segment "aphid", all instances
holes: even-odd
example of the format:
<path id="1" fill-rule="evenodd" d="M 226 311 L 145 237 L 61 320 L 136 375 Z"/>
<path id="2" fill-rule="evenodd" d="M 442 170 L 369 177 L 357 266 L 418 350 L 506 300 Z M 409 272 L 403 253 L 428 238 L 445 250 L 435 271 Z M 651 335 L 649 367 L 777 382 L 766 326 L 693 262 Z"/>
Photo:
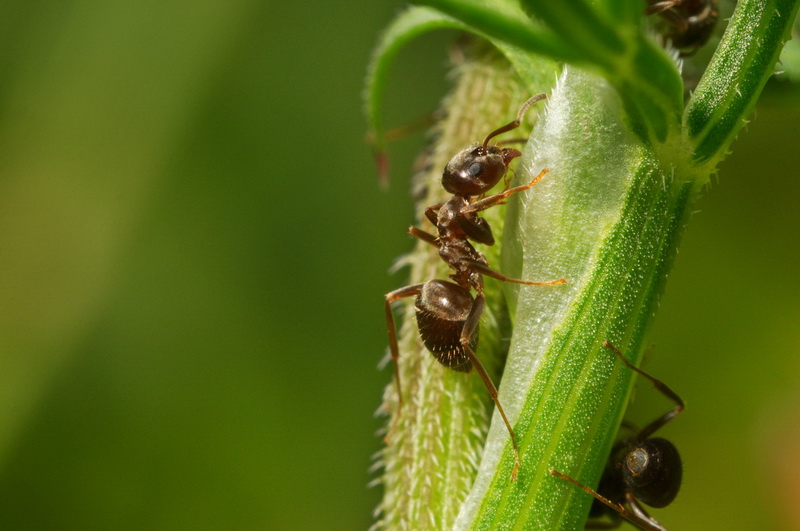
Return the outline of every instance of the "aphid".
<path id="1" fill-rule="evenodd" d="M 528 183 L 481 199 L 471 200 L 487 192 L 505 176 L 510 162 L 522 154 L 515 149 L 488 144 L 492 138 L 519 126 L 526 110 L 533 104 L 545 98 L 546 94 L 537 94 L 524 103 L 515 120 L 489 134 L 481 145 L 469 147 L 457 153 L 446 166 L 442 178 L 442 187 L 453 196 L 448 201 L 429 206 L 424 214 L 438 230 L 436 236 L 414 226 L 409 228 L 410 234 L 438 248 L 440 257 L 454 270 L 449 281 L 436 279 L 398 289 L 387 294 L 385 305 L 389 342 L 400 406 L 402 406 L 402 396 L 398 365 L 399 352 L 391 303 L 401 298 L 416 297 L 416 318 L 421 339 L 436 360 L 446 367 L 461 372 L 469 372 L 474 367 L 483 381 L 498 409 L 511 437 L 515 458 L 512 480 L 516 480 L 519 463 L 519 454 L 515 434 L 498 399 L 496 388 L 474 352 L 477 346 L 479 322 L 485 306 L 483 274 L 502 281 L 529 285 L 546 286 L 563 284 L 565 279 L 548 282 L 534 282 L 512 279 L 490 268 L 485 257 L 473 247 L 469 240 L 488 245 L 495 244 L 490 226 L 478 213 L 502 202 L 512 195 L 527 190 L 536 184 L 549 170 L 545 169 Z M 472 289 L 477 293 L 473 298 Z"/>
<path id="2" fill-rule="evenodd" d="M 639 502 L 657 508 L 666 507 L 674 500 L 680 488 L 682 477 L 682 462 L 676 447 L 670 442 L 662 438 L 650 438 L 653 434 L 684 410 L 684 401 L 664 383 L 632 365 L 616 347 L 605 340 L 604 346 L 614 352 L 627 367 L 651 381 L 660 392 L 675 402 L 676 406 L 641 430 L 635 436 L 622 440 L 614 446 L 597 491 L 592 490 L 571 477 L 552 469 L 550 473 L 577 486 L 595 498 L 589 516 L 596 519 L 607 513 L 618 525 L 620 516 L 644 530 L 666 531 L 664 527 L 646 512 Z"/>
<path id="3" fill-rule="evenodd" d="M 691 55 L 707 42 L 713 32 L 716 22 L 719 17 L 718 0 L 648 0 L 649 4 L 645 11 L 646 15 L 657 14 L 668 24 L 664 36 L 670 41 L 675 48 L 681 51 L 681 56 Z"/>

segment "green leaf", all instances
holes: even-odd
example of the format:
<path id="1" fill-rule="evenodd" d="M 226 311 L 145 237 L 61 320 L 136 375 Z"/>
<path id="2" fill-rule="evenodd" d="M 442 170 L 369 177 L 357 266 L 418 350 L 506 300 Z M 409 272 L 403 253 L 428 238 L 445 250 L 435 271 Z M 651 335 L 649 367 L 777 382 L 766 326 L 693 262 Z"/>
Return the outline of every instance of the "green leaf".
<path id="1" fill-rule="evenodd" d="M 415 2 L 435 8 L 468 26 L 471 31 L 483 36 L 498 47 L 506 45 L 530 52 L 540 54 L 558 61 L 575 61 L 581 59 L 578 51 L 550 28 L 546 28 L 530 20 L 515 2 L 499 0 L 491 2 L 481 2 L 462 0 L 424 0 Z"/>
<path id="2" fill-rule="evenodd" d="M 534 53 L 543 54 L 554 60 L 568 62 L 596 72 L 607 78 L 626 97 L 626 109 L 631 115 L 632 122 L 638 125 L 643 139 L 664 143 L 669 132 L 679 128 L 680 114 L 683 107 L 683 86 L 678 70 L 672 59 L 651 39 L 647 37 L 639 24 L 633 25 L 631 12 L 627 11 L 628 26 L 622 28 L 618 22 L 583 2 L 558 2 L 531 0 L 524 2 L 525 11 L 537 17 L 537 21 L 529 20 L 523 15 L 513 13 L 514 2 L 503 2 L 507 7 L 503 10 L 466 0 L 418 0 L 418 3 L 434 7 L 483 33 L 495 43 L 501 42 Z"/>
<path id="3" fill-rule="evenodd" d="M 582 0 L 572 0 L 568 2 L 552 2 L 533 0 L 528 0 L 521 2 L 527 11 L 536 16 L 559 36 L 561 40 L 568 42 L 580 52 L 583 59 L 600 65 L 612 57 L 623 53 L 626 45 L 623 38 L 614 25 L 608 22 L 588 4 Z M 610 62 L 605 68 L 611 67 Z"/>
<path id="4" fill-rule="evenodd" d="M 412 7 L 400 14 L 385 31 L 373 53 L 373 57 L 368 70 L 365 92 L 365 110 L 368 121 L 368 136 L 371 140 L 380 172 L 384 179 L 388 178 L 388 162 L 386 158 L 386 142 L 382 108 L 390 68 L 398 52 L 411 41 L 425 33 L 438 29 L 467 29 L 464 25 L 436 11 L 426 8 Z"/>
<path id="5" fill-rule="evenodd" d="M 520 78 L 531 86 L 533 91 L 539 90 L 536 86 L 541 85 L 543 73 L 557 71 L 556 65 L 545 59 L 532 57 L 529 51 L 503 41 L 497 41 L 485 33 L 435 10 L 423 7 L 411 7 L 398 16 L 383 34 L 374 52 L 368 71 L 365 93 L 366 114 L 368 119 L 368 137 L 371 141 L 382 179 L 388 179 L 388 160 L 386 154 L 386 140 L 382 109 L 390 68 L 398 52 L 414 39 L 428 32 L 439 29 L 456 29 L 470 32 L 485 38 L 492 42 L 515 67 Z M 553 40 L 547 35 L 541 35 L 538 40 L 543 50 L 550 50 Z M 512 15 L 523 16 L 521 11 L 510 10 L 502 20 L 507 22 L 513 20 Z M 503 17 L 499 8 L 490 12 L 495 16 Z M 518 32 L 527 36 L 527 29 L 517 28 Z M 535 42 L 527 42 L 528 46 L 536 48 Z M 503 29 L 510 29 L 503 25 Z"/>

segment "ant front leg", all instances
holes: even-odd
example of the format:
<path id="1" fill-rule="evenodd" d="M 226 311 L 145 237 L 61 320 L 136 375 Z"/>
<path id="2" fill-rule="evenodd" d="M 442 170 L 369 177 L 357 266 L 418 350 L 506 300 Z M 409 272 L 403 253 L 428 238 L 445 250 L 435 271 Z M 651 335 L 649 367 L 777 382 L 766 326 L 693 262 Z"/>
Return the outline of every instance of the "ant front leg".
<path id="1" fill-rule="evenodd" d="M 554 281 L 538 282 L 528 281 L 510 278 L 492 269 L 486 264 L 480 261 L 468 258 L 460 258 L 459 263 L 466 265 L 471 269 L 477 272 L 491 277 L 501 281 L 526 285 L 545 286 L 551 286 L 565 284 L 567 279 L 563 278 Z"/>
<path id="2" fill-rule="evenodd" d="M 462 211 L 463 214 L 478 212 L 485 210 L 500 203 L 512 195 L 529 189 L 539 182 L 550 170 L 545 168 L 535 177 L 531 181 L 524 185 L 507 189 L 499 193 L 474 202 L 465 207 Z"/>
<path id="3" fill-rule="evenodd" d="M 398 361 L 399 357 L 399 349 L 398 345 L 395 321 L 391 305 L 391 303 L 399 299 L 418 296 L 422 289 L 423 284 L 416 284 L 393 291 L 385 295 L 385 308 L 390 349 L 391 354 L 398 397 L 398 407 L 391 427 L 385 438 L 388 441 L 396 426 L 403 403 Z"/>
<path id="4" fill-rule="evenodd" d="M 511 425 L 499 400 L 497 389 L 475 353 L 470 346 L 471 339 L 476 330 L 485 307 L 485 298 L 482 292 L 478 291 L 475 299 L 462 329 L 460 337 L 460 343 L 464 351 L 467 355 L 483 381 L 499 412 L 505 424 L 510 436 L 514 453 L 514 466 L 512 472 L 512 481 L 516 482 L 520 464 L 519 451 L 515 434 Z"/>
<path id="5" fill-rule="evenodd" d="M 623 518 L 645 530 L 652 531 L 667 531 L 662 527 L 649 516 L 646 519 L 629 510 L 621 504 L 613 502 L 607 498 L 573 478 L 554 469 L 550 469 L 549 474 L 566 481 L 579 488 L 617 513 Z M 617 527 L 619 524 L 608 526 L 608 528 Z"/>
<path id="6" fill-rule="evenodd" d="M 426 218 L 435 226 L 438 226 L 438 212 L 445 203 L 441 202 L 430 206 L 426 208 L 425 213 Z"/>

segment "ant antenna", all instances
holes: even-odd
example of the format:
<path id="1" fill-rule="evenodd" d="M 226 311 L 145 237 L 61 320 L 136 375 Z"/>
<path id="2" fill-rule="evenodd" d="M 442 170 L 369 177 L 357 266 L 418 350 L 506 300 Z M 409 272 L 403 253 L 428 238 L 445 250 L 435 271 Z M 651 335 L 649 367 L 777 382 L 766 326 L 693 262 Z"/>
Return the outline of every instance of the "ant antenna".
<path id="1" fill-rule="evenodd" d="M 518 127 L 521 123 L 523 116 L 529 107 L 537 102 L 547 98 L 546 93 L 541 93 L 536 95 L 535 95 L 525 102 L 521 107 L 515 120 L 494 131 L 488 135 L 483 143 L 483 148 L 486 149 L 490 140 L 494 137 Z"/>

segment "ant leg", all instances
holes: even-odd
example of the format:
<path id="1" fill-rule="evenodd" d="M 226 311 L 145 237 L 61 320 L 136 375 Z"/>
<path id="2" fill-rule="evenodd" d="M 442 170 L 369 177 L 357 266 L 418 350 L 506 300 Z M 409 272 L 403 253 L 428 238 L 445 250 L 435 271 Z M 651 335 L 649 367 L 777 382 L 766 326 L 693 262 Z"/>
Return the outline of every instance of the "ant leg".
<path id="1" fill-rule="evenodd" d="M 384 440 L 388 441 L 396 426 L 403 403 L 398 363 L 399 353 L 394 315 L 392 311 L 391 303 L 398 299 L 417 296 L 422 290 L 423 284 L 417 284 L 395 290 L 385 295 L 385 307 L 390 349 L 391 354 L 398 397 L 398 407 L 391 427 Z"/>
<path id="2" fill-rule="evenodd" d="M 613 502 L 573 478 L 554 469 L 550 469 L 549 473 L 576 486 L 617 512 L 623 514 L 627 512 L 625 508 L 620 504 Z"/>
<path id="3" fill-rule="evenodd" d="M 634 424 L 624 419 L 621 423 L 620 427 L 627 430 L 631 432 L 638 432 L 639 428 Z"/>
<path id="4" fill-rule="evenodd" d="M 651 518 L 645 519 L 636 514 L 629 511 L 621 504 L 615 503 L 573 478 L 554 469 L 550 469 L 550 474 L 568 482 L 579 488 L 616 512 L 621 516 L 630 522 L 644 529 L 656 531 L 666 531 L 659 527 L 654 527 Z"/>
<path id="5" fill-rule="evenodd" d="M 670 9 L 677 6 L 683 2 L 683 0 L 664 0 L 662 1 L 656 2 L 648 6 L 644 11 L 645 15 L 650 15 L 660 13 Z"/>
<path id="6" fill-rule="evenodd" d="M 444 117 L 442 112 L 436 111 L 426 115 L 408 124 L 384 131 L 381 133 L 376 132 L 368 133 L 366 139 L 367 143 L 372 146 L 374 154 L 379 177 L 379 183 L 384 188 L 388 188 L 389 182 L 389 158 L 387 152 L 389 148 L 385 145 L 391 142 L 400 139 L 417 130 L 433 125 Z"/>
<path id="7" fill-rule="evenodd" d="M 539 182 L 550 170 L 545 168 L 535 177 L 531 181 L 524 185 L 507 189 L 499 193 L 474 202 L 462 209 L 461 213 L 466 214 L 472 212 L 479 212 L 487 209 L 500 203 L 512 195 L 529 189 Z"/>
<path id="8" fill-rule="evenodd" d="M 646 511 L 631 492 L 627 492 L 625 495 L 627 502 L 631 508 L 632 512 L 640 519 L 650 524 L 651 525 L 647 528 L 656 531 L 667 531 L 664 527 L 650 515 Z"/>
<path id="9" fill-rule="evenodd" d="M 435 226 L 439 225 L 438 224 L 438 212 L 445 203 L 441 202 L 430 206 L 426 208 L 425 213 L 426 218 Z"/>
<path id="10" fill-rule="evenodd" d="M 477 272 L 505 282 L 528 285 L 545 286 L 551 286 L 565 284 L 567 279 L 563 278 L 554 281 L 542 282 L 525 281 L 523 280 L 513 279 L 493 270 L 486 264 L 482 262 L 468 258 L 461 258 L 458 262 L 467 265 Z"/>
<path id="11" fill-rule="evenodd" d="M 609 341 L 604 341 L 603 346 L 609 349 L 616 354 L 619 359 L 630 369 L 651 381 L 656 388 L 664 395 L 676 403 L 675 407 L 642 429 L 636 437 L 637 442 L 641 442 L 647 439 L 656 431 L 672 420 L 685 409 L 685 405 L 680 396 L 664 383 L 631 364 L 621 352 L 613 345 Z"/>
<path id="12" fill-rule="evenodd" d="M 682 17 L 676 12 L 671 10 L 671 6 L 667 5 L 663 10 L 656 11 L 660 16 L 670 23 L 676 26 L 679 33 L 685 33 L 688 29 L 689 25 L 686 19 Z M 667 4 L 671 2 L 661 2 Z M 678 5 L 681 2 L 677 2 Z"/>
<path id="13" fill-rule="evenodd" d="M 385 131 L 383 135 L 385 141 L 390 142 L 401 139 L 419 130 L 427 128 L 434 125 L 445 117 L 443 111 L 440 110 L 422 115 L 413 121 L 405 124 Z M 368 136 L 368 142 L 373 142 L 373 139 Z"/>
<path id="14" fill-rule="evenodd" d="M 425 231 L 414 226 L 409 226 L 408 233 L 413 236 L 438 248 L 440 244 L 437 237 Z"/>
<path id="15" fill-rule="evenodd" d="M 515 461 L 512 473 L 512 481 L 516 482 L 520 464 L 519 451 L 515 434 L 511 425 L 499 400 L 497 389 L 473 350 L 469 345 L 471 339 L 477 327 L 485 307 L 485 299 L 482 292 L 478 291 L 469 314 L 462 329 L 460 337 L 460 342 L 464 350 L 483 381 L 497 408 L 505 424 L 510 436 L 513 448 Z"/>
<path id="16" fill-rule="evenodd" d="M 530 106 L 539 101 L 547 98 L 547 94 L 542 93 L 535 95 L 526 101 L 521 107 L 515 120 L 494 131 L 488 135 L 483 144 L 484 150 L 487 146 L 489 141 L 494 137 L 505 132 L 515 129 L 519 126 L 525 113 Z"/>

